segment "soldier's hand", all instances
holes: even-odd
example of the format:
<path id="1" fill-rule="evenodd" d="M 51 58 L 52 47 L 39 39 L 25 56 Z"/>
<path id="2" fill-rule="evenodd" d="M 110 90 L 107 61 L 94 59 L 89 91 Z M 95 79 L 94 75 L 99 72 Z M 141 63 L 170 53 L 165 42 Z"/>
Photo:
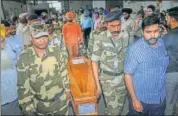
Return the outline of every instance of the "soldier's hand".
<path id="1" fill-rule="evenodd" d="M 134 110 L 138 112 L 142 112 L 143 111 L 143 107 L 141 103 L 138 99 L 136 99 L 132 101 Z"/>
<path id="2" fill-rule="evenodd" d="M 70 91 L 67 91 L 66 94 L 68 99 L 71 100 L 72 100 L 72 96 Z"/>
<path id="3" fill-rule="evenodd" d="M 163 30 L 162 34 L 164 35 L 168 33 L 168 32 L 165 26 L 161 24 L 159 25 L 162 30 Z"/>
<path id="4" fill-rule="evenodd" d="M 101 94 L 101 88 L 99 83 L 97 86 L 96 96 L 98 99 Z"/>
<path id="5" fill-rule="evenodd" d="M 80 44 L 84 44 L 84 43 L 81 39 L 79 42 Z"/>

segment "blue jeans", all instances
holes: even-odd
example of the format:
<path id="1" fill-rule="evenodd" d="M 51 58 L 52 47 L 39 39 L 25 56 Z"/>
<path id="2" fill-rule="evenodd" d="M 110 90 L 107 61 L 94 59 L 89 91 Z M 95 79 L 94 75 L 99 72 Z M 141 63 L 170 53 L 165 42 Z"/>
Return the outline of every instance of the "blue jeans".
<path id="1" fill-rule="evenodd" d="M 142 112 L 138 112 L 134 110 L 132 101 L 130 97 L 129 98 L 129 111 L 128 116 L 133 115 L 140 116 L 144 115 L 155 116 L 153 115 L 157 116 L 155 115 L 159 116 L 163 116 L 165 111 L 166 105 L 166 99 L 164 99 L 164 101 L 162 103 L 158 104 L 148 104 L 141 101 L 141 103 L 143 107 L 143 111 Z"/>
<path id="2" fill-rule="evenodd" d="M 167 73 L 166 76 L 166 95 L 167 99 L 166 97 L 167 102 L 166 107 L 165 115 L 173 115 L 174 113 L 175 111 L 176 113 L 176 103 L 178 103 L 178 72 L 175 72 L 171 73 Z"/>

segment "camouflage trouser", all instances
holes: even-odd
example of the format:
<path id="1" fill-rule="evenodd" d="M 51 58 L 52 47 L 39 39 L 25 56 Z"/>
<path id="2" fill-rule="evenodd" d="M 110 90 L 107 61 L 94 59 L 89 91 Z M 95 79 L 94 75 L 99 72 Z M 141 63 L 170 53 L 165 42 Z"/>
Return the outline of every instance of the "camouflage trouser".
<path id="1" fill-rule="evenodd" d="M 85 44 L 80 44 L 79 47 L 79 55 L 81 56 L 85 56 L 86 58 L 87 54 L 87 51 L 84 45 Z"/>
<path id="2" fill-rule="evenodd" d="M 105 112 L 106 115 L 117 115 L 121 114 L 125 101 L 127 90 L 126 92 L 126 87 L 124 82 L 123 75 L 121 76 L 115 77 L 115 79 L 110 80 L 106 80 L 100 81 L 101 83 L 102 91 L 104 96 L 105 102 L 106 107 Z"/>

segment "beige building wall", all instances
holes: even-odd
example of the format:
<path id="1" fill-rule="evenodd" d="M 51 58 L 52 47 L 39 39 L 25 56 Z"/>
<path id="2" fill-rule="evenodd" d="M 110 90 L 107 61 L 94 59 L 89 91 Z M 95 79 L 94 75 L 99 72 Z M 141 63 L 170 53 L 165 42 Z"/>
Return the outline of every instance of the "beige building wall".
<path id="1" fill-rule="evenodd" d="M 92 0 L 80 0 L 78 1 L 74 0 L 70 0 L 69 3 L 70 7 L 68 7 L 72 10 L 77 10 L 81 8 L 82 6 L 82 8 L 86 8 L 88 5 L 88 8 L 92 8 Z"/>
<path id="2" fill-rule="evenodd" d="M 23 4 L 23 3 L 11 1 L 9 0 L 4 1 L 6 0 L 4 0 L 3 3 L 3 4 L 5 11 L 5 16 L 7 19 L 11 19 L 9 18 L 13 15 L 17 15 L 18 17 L 19 14 L 27 11 L 27 9 L 26 5 Z"/>

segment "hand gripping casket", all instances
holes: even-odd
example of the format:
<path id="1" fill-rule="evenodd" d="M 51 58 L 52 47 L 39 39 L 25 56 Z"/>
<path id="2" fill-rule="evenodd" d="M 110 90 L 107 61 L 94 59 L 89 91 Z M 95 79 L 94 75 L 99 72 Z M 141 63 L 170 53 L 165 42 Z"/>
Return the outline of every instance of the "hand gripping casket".
<path id="1" fill-rule="evenodd" d="M 69 60 L 67 68 L 68 68 L 68 76 L 70 79 L 70 85 L 72 100 L 72 104 L 74 111 L 76 115 L 97 115 L 98 109 L 97 103 L 96 90 L 97 88 L 92 69 L 92 61 L 84 57 L 79 57 L 77 58 L 73 58 Z"/>

